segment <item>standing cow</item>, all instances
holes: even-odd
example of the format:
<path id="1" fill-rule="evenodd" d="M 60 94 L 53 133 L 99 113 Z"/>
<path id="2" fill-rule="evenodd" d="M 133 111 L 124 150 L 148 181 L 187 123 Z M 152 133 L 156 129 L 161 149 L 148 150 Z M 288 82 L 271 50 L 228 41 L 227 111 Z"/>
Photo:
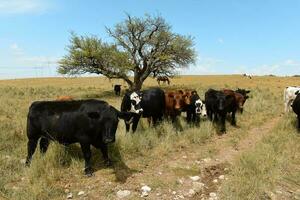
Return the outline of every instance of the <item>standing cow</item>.
<path id="1" fill-rule="evenodd" d="M 114 85 L 114 89 L 115 95 L 120 96 L 121 92 L 121 85 L 116 85 L 118 84 Z"/>
<path id="2" fill-rule="evenodd" d="M 221 125 L 221 127 L 220 131 L 222 132 L 226 132 L 225 121 L 227 112 L 226 107 L 226 96 L 222 91 L 218 91 L 213 89 L 209 89 L 205 94 L 205 100 L 208 118 L 214 122 L 219 122 Z"/>
<path id="3" fill-rule="evenodd" d="M 104 160 L 108 165 L 110 162 L 108 154 L 107 144 L 115 141 L 115 136 L 118 124 L 118 118 L 128 120 L 132 117 L 132 113 L 120 112 L 106 102 L 92 99 L 91 100 L 69 101 L 39 101 L 35 102 L 30 106 L 27 118 L 28 156 L 27 154 L 26 164 L 30 165 L 31 160 L 36 148 L 39 138 L 40 150 L 42 153 L 46 153 L 50 140 L 55 140 L 62 144 L 66 145 L 74 143 L 80 143 L 85 161 L 85 174 L 89 176 L 92 175 L 91 158 L 91 152 L 90 147 L 91 145 L 101 150 Z"/>
<path id="4" fill-rule="evenodd" d="M 291 106 L 293 102 L 296 97 L 296 94 L 295 94 L 299 89 L 300 91 L 300 86 L 289 86 L 285 88 L 284 93 L 284 110 L 285 112 L 289 112 L 291 108 Z"/>
<path id="5" fill-rule="evenodd" d="M 299 90 L 295 92 L 296 97 L 294 101 L 293 102 L 292 107 L 293 111 L 297 114 L 298 122 L 298 131 L 300 131 L 300 90 Z"/>
<path id="6" fill-rule="evenodd" d="M 164 91 L 159 88 L 150 88 L 152 89 L 145 90 L 139 93 L 141 100 L 140 99 L 140 104 L 142 111 L 141 113 L 136 113 L 132 119 L 132 121 L 127 121 L 125 120 L 126 131 L 128 132 L 130 129 L 130 125 L 132 122 L 132 131 L 135 132 L 137 128 L 138 123 L 140 119 L 140 117 L 147 118 L 151 118 L 152 121 L 154 126 L 158 123 L 157 122 L 162 120 L 164 109 L 165 111 L 165 105 L 164 98 L 165 94 Z M 121 107 L 121 111 L 126 111 L 131 112 L 130 108 L 132 104 L 131 96 L 135 93 L 137 94 L 137 92 L 127 92 L 123 98 L 122 100 Z"/>
<path id="7" fill-rule="evenodd" d="M 204 103 L 200 98 L 196 91 L 192 91 L 191 94 L 191 98 L 190 96 L 191 101 L 190 105 L 187 106 L 186 110 L 187 114 L 187 118 L 186 118 L 188 123 L 193 123 L 198 126 L 199 126 L 200 121 L 200 117 L 206 117 L 207 113 L 205 104 Z"/>
<path id="8" fill-rule="evenodd" d="M 235 115 L 237 110 L 239 110 L 242 114 L 243 110 L 243 107 L 246 100 L 242 94 L 232 91 L 234 90 L 227 89 L 223 89 L 223 91 L 226 96 L 226 110 L 227 112 L 232 114 L 231 124 L 235 126 L 236 126 L 236 120 Z"/>

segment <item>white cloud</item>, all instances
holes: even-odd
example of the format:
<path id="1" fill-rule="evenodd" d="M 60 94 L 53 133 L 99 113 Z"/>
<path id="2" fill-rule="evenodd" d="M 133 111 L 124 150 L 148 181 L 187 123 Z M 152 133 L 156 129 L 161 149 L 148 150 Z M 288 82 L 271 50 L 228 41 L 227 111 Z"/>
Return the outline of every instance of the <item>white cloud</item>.
<path id="1" fill-rule="evenodd" d="M 16 14 L 35 13 L 40 13 L 45 11 L 49 8 L 49 4 L 45 1 L 47 0 L 1 0 L 0 3 L 0 14 Z"/>
<path id="2" fill-rule="evenodd" d="M 182 70 L 182 73 L 185 74 L 191 75 L 204 74 L 218 74 L 218 71 L 217 66 L 221 63 L 223 63 L 223 61 L 221 60 L 209 57 L 198 56 L 198 60 L 195 66 L 191 66 L 190 68 Z"/>
<path id="3" fill-rule="evenodd" d="M 223 44 L 224 42 L 223 38 L 218 38 L 217 41 L 218 43 Z"/>
<path id="4" fill-rule="evenodd" d="M 11 51 L 13 55 L 20 56 L 24 54 L 23 49 L 19 47 L 16 43 L 12 43 L 14 44 L 11 44 L 9 48 L 10 48 L 10 52 Z"/>
<path id="5" fill-rule="evenodd" d="M 57 66 L 57 65 L 59 58 L 52 56 L 35 56 L 27 55 L 21 47 L 16 43 L 12 43 L 9 47 L 11 54 L 15 62 L 21 66 L 30 66 L 28 67 L 37 66 Z"/>
<path id="6" fill-rule="evenodd" d="M 269 74 L 277 75 L 281 76 L 290 75 L 300 74 L 300 62 L 291 59 L 287 59 L 287 60 L 277 63 L 271 64 L 265 64 L 255 67 L 251 69 L 251 68 L 245 66 L 241 67 L 238 67 L 236 71 L 238 73 L 244 73 L 258 75 L 271 75 Z"/>

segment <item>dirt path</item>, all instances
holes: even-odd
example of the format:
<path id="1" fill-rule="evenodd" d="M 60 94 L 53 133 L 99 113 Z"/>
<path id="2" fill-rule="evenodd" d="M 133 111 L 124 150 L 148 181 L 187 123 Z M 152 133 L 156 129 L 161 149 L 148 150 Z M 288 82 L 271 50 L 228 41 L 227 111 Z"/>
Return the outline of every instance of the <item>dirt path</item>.
<path id="1" fill-rule="evenodd" d="M 220 186 L 220 182 L 222 181 L 223 177 L 219 177 L 227 173 L 228 173 L 228 169 L 240 155 L 244 152 L 248 151 L 256 146 L 258 142 L 262 140 L 263 137 L 271 133 L 272 129 L 274 128 L 281 118 L 281 115 L 268 121 L 262 125 L 258 127 L 253 128 L 248 131 L 247 136 L 239 141 L 237 145 L 233 146 L 225 146 L 225 144 L 230 138 L 226 136 L 220 138 L 213 141 L 215 146 L 218 147 L 219 153 L 212 158 L 210 162 L 206 162 L 202 167 L 202 181 L 206 186 L 203 193 L 202 197 L 209 197 L 212 192 L 217 193 Z M 199 196 L 194 198 L 196 199 L 200 197 Z"/>
<path id="2" fill-rule="evenodd" d="M 229 142 L 238 131 L 233 131 L 225 135 L 214 137 L 208 142 L 196 149 L 191 147 L 187 147 L 183 150 L 174 151 L 168 155 L 168 159 L 159 159 L 150 163 L 145 167 L 140 166 L 135 168 L 141 170 L 128 176 L 125 182 L 121 183 L 113 181 L 114 175 L 107 177 L 107 171 L 101 170 L 96 173 L 96 177 L 92 179 L 84 179 L 85 185 L 93 186 L 88 195 L 90 199 L 102 199 L 104 195 L 100 193 L 104 187 L 109 192 L 105 198 L 114 199 L 118 190 L 127 190 L 131 191 L 130 197 L 124 199 L 141 199 L 141 194 L 140 189 L 143 184 L 150 185 L 153 189 L 146 198 L 149 199 L 171 199 L 178 200 L 183 198 L 186 199 L 218 199 L 216 198 L 210 198 L 211 193 L 218 195 L 218 191 L 221 184 L 227 177 L 226 175 L 230 169 L 231 164 L 233 164 L 236 158 L 244 152 L 254 148 L 257 143 L 273 129 L 281 118 L 280 116 L 272 119 L 260 126 L 250 129 L 238 143 L 233 146 Z M 202 151 L 206 151 L 209 146 L 216 148 L 217 153 L 209 158 L 203 159 Z M 189 178 L 194 175 L 200 176 L 200 180 L 196 183 Z M 204 184 L 204 188 L 200 189 L 200 182 Z M 96 185 L 101 185 L 102 188 L 94 187 Z M 194 194 L 190 189 L 195 189 Z M 122 173 L 128 173 L 123 170 Z M 225 175 L 223 178 L 219 176 Z"/>
<path id="3" fill-rule="evenodd" d="M 239 141 L 237 145 L 234 146 L 236 147 L 230 146 L 224 147 L 224 145 L 229 138 L 227 137 L 218 140 L 217 139 L 215 144 L 218 149 L 220 149 L 219 154 L 214 158 L 216 159 L 218 163 L 222 163 L 226 162 L 232 164 L 232 163 L 237 156 L 241 154 L 241 153 L 253 148 L 263 137 L 269 134 L 272 129 L 273 129 L 280 119 L 282 117 L 278 116 L 263 124 L 262 126 L 253 128 L 248 131 L 247 136 Z"/>

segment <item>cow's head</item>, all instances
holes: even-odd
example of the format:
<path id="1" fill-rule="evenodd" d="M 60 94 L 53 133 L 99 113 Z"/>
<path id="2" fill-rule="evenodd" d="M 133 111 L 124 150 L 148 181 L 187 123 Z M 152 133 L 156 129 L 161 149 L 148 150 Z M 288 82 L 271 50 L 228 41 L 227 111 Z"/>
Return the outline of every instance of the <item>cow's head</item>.
<path id="1" fill-rule="evenodd" d="M 125 95 L 122 100 L 121 109 L 123 111 L 131 112 L 137 114 L 141 114 L 143 111 L 142 107 L 141 109 L 141 105 L 142 93 L 141 92 L 131 91 L 126 91 Z"/>
<path id="2" fill-rule="evenodd" d="M 184 103 L 184 101 L 183 96 L 181 92 L 172 92 L 168 93 L 168 98 L 170 98 L 173 103 L 172 103 L 174 110 L 179 111 L 181 111 L 183 107 Z"/>
<path id="3" fill-rule="evenodd" d="M 207 115 L 206 107 L 204 102 L 199 98 L 199 99 L 195 101 L 195 107 L 196 111 L 195 109 L 196 114 L 200 114 L 201 117 L 206 117 Z"/>
<path id="4" fill-rule="evenodd" d="M 225 109 L 226 102 L 226 98 L 228 98 L 231 96 L 220 95 L 219 97 L 218 95 L 217 102 L 217 107 L 219 111 L 224 111 Z"/>
<path id="5" fill-rule="evenodd" d="M 102 114 L 100 120 L 101 118 L 101 123 L 103 124 L 102 131 L 102 142 L 105 143 L 105 144 L 114 142 L 115 140 L 116 131 L 118 126 L 119 119 L 123 119 L 126 121 L 130 121 L 133 116 L 133 113 L 127 112 L 121 112 L 111 106 L 109 106 L 109 109 L 105 110 Z"/>
<path id="6" fill-rule="evenodd" d="M 297 90 L 295 93 L 295 95 L 298 95 L 300 92 L 300 90 Z"/>
<path id="7" fill-rule="evenodd" d="M 250 97 L 246 94 L 248 94 L 252 91 L 244 89 L 243 89 L 238 88 L 235 92 L 242 94 L 246 99 Z"/>
<path id="8" fill-rule="evenodd" d="M 187 91 L 178 90 L 178 94 L 179 92 L 182 96 L 183 101 L 185 105 L 190 105 L 191 103 L 191 101 L 192 91 L 186 90 Z"/>
<path id="9" fill-rule="evenodd" d="M 130 98 L 130 102 L 131 106 L 130 111 L 131 112 L 138 114 L 142 114 L 143 110 L 141 107 L 141 105 L 142 93 L 138 92 L 132 92 L 129 97 Z"/>
<path id="10" fill-rule="evenodd" d="M 249 98 L 247 95 L 245 96 L 240 93 L 235 93 L 235 97 L 238 105 L 238 110 L 242 113 L 243 113 L 243 109 L 244 103 L 245 103 L 247 98 Z"/>

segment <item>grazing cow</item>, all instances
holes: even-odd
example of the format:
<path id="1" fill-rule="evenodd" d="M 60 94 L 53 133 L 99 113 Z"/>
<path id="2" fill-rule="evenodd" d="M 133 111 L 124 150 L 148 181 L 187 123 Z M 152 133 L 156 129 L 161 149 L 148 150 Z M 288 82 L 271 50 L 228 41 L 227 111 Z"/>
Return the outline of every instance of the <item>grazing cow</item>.
<path id="1" fill-rule="evenodd" d="M 196 91 L 192 91 L 191 94 L 191 103 L 189 106 L 188 105 L 186 110 L 187 114 L 187 118 L 186 118 L 188 123 L 193 123 L 198 126 L 200 122 L 200 117 L 206 117 L 207 113 L 206 111 L 206 107 L 204 103 L 200 98 Z"/>
<path id="2" fill-rule="evenodd" d="M 115 95 L 120 96 L 121 90 L 121 85 L 114 85 L 114 89 Z"/>
<path id="3" fill-rule="evenodd" d="M 91 145 L 101 150 L 104 160 L 108 165 L 110 162 L 108 154 L 107 144 L 115 141 L 115 136 L 118 124 L 118 118 L 128 120 L 132 117 L 132 113 L 120 112 L 104 101 L 89 99 L 91 100 L 69 101 L 37 101 L 32 103 L 29 109 L 27 120 L 28 153 L 27 155 L 26 164 L 30 165 L 31 160 L 36 148 L 39 139 L 40 149 L 41 153 L 46 153 L 50 140 L 54 140 L 65 145 L 73 143 L 80 143 L 85 161 L 85 174 L 89 176 L 92 175 L 91 158 L 91 152 L 90 147 Z"/>
<path id="4" fill-rule="evenodd" d="M 221 132 L 226 132 L 225 121 L 227 112 L 226 107 L 226 96 L 222 91 L 218 91 L 213 89 L 209 89 L 205 94 L 205 101 L 207 112 L 208 118 L 214 122 L 218 122 L 219 121 L 221 125 Z"/>
<path id="5" fill-rule="evenodd" d="M 165 96 L 164 91 L 159 88 L 153 88 L 146 90 L 142 91 L 140 95 L 141 95 L 140 105 L 143 112 L 138 114 L 134 114 L 134 116 L 131 121 L 125 121 L 126 129 L 127 133 L 130 129 L 130 125 L 132 122 L 132 129 L 133 133 L 135 132 L 139 121 L 140 117 L 147 118 L 152 118 L 148 121 L 152 120 L 154 127 L 157 123 L 157 122 L 162 120 L 164 109 L 165 111 L 165 107 L 164 96 Z M 130 109 L 131 100 L 130 99 L 132 92 L 127 92 L 129 93 L 126 93 L 122 100 L 121 109 L 121 111 L 127 111 L 131 112 Z"/>
<path id="6" fill-rule="evenodd" d="M 284 93 L 284 100 L 285 112 L 289 112 L 291 108 L 291 106 L 293 102 L 296 97 L 296 94 L 295 94 L 299 89 L 300 91 L 300 86 L 289 86 L 285 88 Z"/>
<path id="7" fill-rule="evenodd" d="M 228 89 L 224 89 L 223 91 L 227 98 L 226 99 L 226 109 L 228 113 L 232 113 L 232 117 L 231 124 L 235 126 L 236 126 L 236 123 L 235 114 L 238 109 L 242 114 L 243 110 L 243 106 L 246 100 L 242 94 L 235 92 L 232 90 Z"/>
<path id="8" fill-rule="evenodd" d="M 168 84 L 169 85 L 170 85 L 170 81 L 168 77 L 166 76 L 159 76 L 161 77 L 157 77 L 157 81 L 160 86 L 160 82 L 162 81 L 163 83 L 167 82 Z"/>
<path id="9" fill-rule="evenodd" d="M 71 96 L 58 96 L 56 99 L 56 101 L 71 101 L 75 99 Z"/>
<path id="10" fill-rule="evenodd" d="M 298 131 L 300 131 L 300 90 L 299 90 L 295 92 L 296 97 L 293 102 L 292 107 L 293 111 L 297 114 L 298 122 Z"/>

